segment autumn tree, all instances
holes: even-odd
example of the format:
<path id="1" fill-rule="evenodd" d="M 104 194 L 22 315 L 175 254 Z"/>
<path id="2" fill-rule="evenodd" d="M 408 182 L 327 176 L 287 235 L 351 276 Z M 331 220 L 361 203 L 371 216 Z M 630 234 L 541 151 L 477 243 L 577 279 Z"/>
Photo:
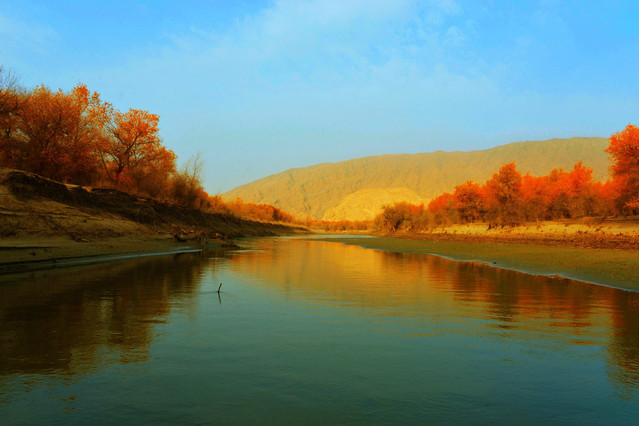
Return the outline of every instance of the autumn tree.
<path id="1" fill-rule="evenodd" d="M 622 213 L 623 209 L 619 209 L 618 201 L 623 191 L 623 188 L 619 179 L 610 179 L 603 184 L 599 184 L 598 196 L 601 204 L 603 213 L 604 215 L 608 214 L 615 215 Z"/>
<path id="2" fill-rule="evenodd" d="M 200 152 L 190 158 L 179 171 L 175 173 L 171 181 L 171 198 L 178 204 L 191 208 L 211 207 L 211 203 L 208 195 L 203 189 L 201 181 L 204 165 Z"/>
<path id="3" fill-rule="evenodd" d="M 593 192 L 594 208 L 592 215 L 595 216 L 606 216 L 619 214 L 615 205 L 615 201 L 618 192 L 613 180 L 610 179 L 604 183 L 597 181 L 593 182 L 592 187 Z"/>
<path id="4" fill-rule="evenodd" d="M 236 198 L 226 204 L 226 209 L 232 214 L 238 217 L 265 222 L 277 222 L 300 223 L 300 221 L 290 214 L 285 212 L 274 206 L 267 204 L 246 203 L 241 198 Z"/>
<path id="5" fill-rule="evenodd" d="M 567 173 L 565 188 L 567 192 L 568 206 L 568 212 L 571 218 L 576 218 L 584 216 L 597 214 L 599 209 L 597 198 L 597 193 L 592 176 L 593 169 L 585 167 L 582 161 L 578 161 L 571 172 Z"/>
<path id="6" fill-rule="evenodd" d="M 469 180 L 464 184 L 456 186 L 453 195 L 455 202 L 455 208 L 457 209 L 460 219 L 464 222 L 468 222 L 472 223 L 482 218 L 484 211 L 484 196 L 481 186 Z"/>
<path id="7" fill-rule="evenodd" d="M 400 229 L 415 230 L 422 230 L 427 228 L 429 224 L 429 216 L 423 204 L 417 205 L 412 205 L 406 202 L 399 202 L 391 206 L 389 205 L 384 206 L 381 213 L 374 219 L 373 225 L 376 230 L 388 232 L 393 232 Z"/>
<path id="8" fill-rule="evenodd" d="M 576 218 L 594 214 L 598 209 L 598 202 L 594 199 L 596 196 L 596 191 L 592 177 L 592 170 L 584 166 L 581 161 L 576 164 L 571 172 L 567 172 L 562 169 L 555 169 L 550 172 L 548 176 L 543 177 L 546 183 L 546 193 L 549 198 L 547 210 L 547 216 L 551 219 Z"/>
<path id="9" fill-rule="evenodd" d="M 527 220 L 534 220 L 539 227 L 539 220 L 545 219 L 550 201 L 550 195 L 548 189 L 547 177 L 541 177 L 533 176 L 528 173 L 522 177 L 521 193 L 524 213 Z"/>
<path id="10" fill-rule="evenodd" d="M 214 195 L 209 195 L 207 202 L 208 206 L 208 210 L 209 210 L 215 213 L 223 214 L 227 215 L 232 213 L 221 195 L 216 194 Z"/>
<path id="11" fill-rule="evenodd" d="M 161 195 L 164 188 L 168 187 L 170 175 L 175 172 L 175 165 L 176 155 L 162 145 L 162 140 L 159 134 L 159 117 L 146 111 L 131 109 L 126 113 L 122 113 L 109 108 L 105 124 L 106 134 L 98 148 L 102 165 L 107 181 L 116 187 L 143 193 L 154 196 Z"/>
<path id="12" fill-rule="evenodd" d="M 458 216 L 455 207 L 455 197 L 447 192 L 436 197 L 429 202 L 428 207 L 428 211 L 433 217 L 434 223 L 438 225 L 445 225 L 457 222 Z"/>
<path id="13" fill-rule="evenodd" d="M 20 106 L 11 116 L 11 129 L 6 133 L 2 144 L 3 164 L 37 173 L 53 179 L 83 184 L 88 184 L 94 181 L 98 174 L 98 160 L 95 154 L 95 146 L 101 136 L 100 124 L 95 122 L 92 108 L 99 100 L 99 95 L 90 93 L 84 85 L 78 85 L 70 93 L 65 93 L 61 90 L 54 92 L 43 84 L 28 92 L 19 93 Z"/>
<path id="14" fill-rule="evenodd" d="M 36 173 L 59 181 L 90 185 L 106 184 L 125 190 L 164 199 L 173 199 L 179 203 L 200 208 L 209 206 L 209 197 L 203 189 L 200 180 L 201 160 L 197 157 L 189 161 L 184 169 L 176 173 L 175 154 L 163 146 L 158 127 L 159 117 L 146 111 L 131 109 L 125 114 L 115 110 L 112 105 L 101 100 L 98 93 L 89 91 L 85 85 L 79 84 L 69 92 L 53 91 L 43 84 L 31 90 L 25 90 L 18 85 L 16 76 L 0 68 L 0 166 L 16 168 Z"/>
<path id="15" fill-rule="evenodd" d="M 5 144 L 10 140 L 15 129 L 15 125 L 16 115 L 20 110 L 25 91 L 18 85 L 18 80 L 14 73 L 6 71 L 0 65 L 0 164 L 5 163 L 6 159 L 3 159 L 3 154 L 5 151 Z"/>
<path id="16" fill-rule="evenodd" d="M 500 168 L 499 172 L 494 174 L 492 178 L 486 182 L 487 195 L 488 201 L 488 216 L 493 224 L 514 226 L 522 222 L 524 218 L 521 199 L 521 194 L 522 176 L 516 169 L 515 163 L 509 163 L 504 165 Z"/>
<path id="17" fill-rule="evenodd" d="M 64 129 L 65 136 L 64 140 L 64 154 L 61 160 L 62 165 L 68 170 L 64 173 L 59 173 L 63 180 L 79 184 L 90 184 L 96 182 L 100 175 L 100 165 L 97 153 L 97 148 L 103 136 L 104 117 L 102 113 L 104 105 L 97 92 L 90 92 L 85 85 L 79 83 L 65 98 L 66 117 Z"/>
<path id="18" fill-rule="evenodd" d="M 639 203 L 639 128 L 629 123 L 624 130 L 615 134 L 610 137 L 610 143 L 606 151 L 610 156 L 613 163 L 611 167 L 611 171 L 614 179 L 619 181 L 621 192 L 616 202 L 620 209 L 629 208 L 635 211 L 638 211 L 634 206 Z"/>

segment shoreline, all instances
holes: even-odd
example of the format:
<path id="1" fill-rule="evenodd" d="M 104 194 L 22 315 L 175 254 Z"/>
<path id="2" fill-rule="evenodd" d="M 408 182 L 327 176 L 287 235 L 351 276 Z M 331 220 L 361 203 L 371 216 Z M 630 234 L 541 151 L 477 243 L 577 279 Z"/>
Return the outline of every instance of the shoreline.
<path id="1" fill-rule="evenodd" d="M 39 238 L 22 236 L 14 239 L 0 239 L 0 277 L 48 269 L 53 269 L 120 260 L 131 258 L 195 252 L 207 249 L 220 249 L 238 247 L 223 241 L 213 240 L 203 244 L 192 241 L 180 243 L 167 237 L 157 237 L 135 238 L 119 237 L 105 239 L 99 242 L 77 242 L 66 238 L 58 237 Z"/>
<path id="2" fill-rule="evenodd" d="M 279 223 L 270 223 L 244 219 L 231 215 L 188 208 L 171 203 L 107 188 L 88 188 L 60 183 L 31 173 L 0 167 L 0 275 L 97 261 L 158 253 L 170 253 L 211 248 L 236 247 L 232 239 L 245 237 L 290 234 L 307 231 L 303 227 Z"/>
<path id="3" fill-rule="evenodd" d="M 146 251 L 115 254 L 95 254 L 83 256 L 78 256 L 28 261 L 6 262 L 0 263 L 0 282 L 4 276 L 9 276 L 36 271 L 65 268 L 84 265 L 90 265 L 100 263 L 137 258 L 176 254 L 200 252 L 206 248 L 184 248 L 180 249 L 161 251 Z"/>
<path id="4" fill-rule="evenodd" d="M 317 240 L 341 243 L 347 245 L 355 245 L 363 248 L 400 253 L 409 253 L 431 255 L 445 258 L 455 261 L 476 262 L 499 268 L 513 270 L 532 275 L 557 276 L 587 283 L 612 287 L 628 291 L 639 291 L 639 252 L 608 249 L 597 249 L 578 247 L 563 247 L 542 245 L 467 241 L 436 240 L 381 237 L 355 237 L 337 236 L 329 238 L 318 238 Z"/>
<path id="5" fill-rule="evenodd" d="M 455 261 L 483 263 L 488 266 L 517 271 L 533 275 L 556 276 L 593 284 L 607 286 L 629 291 L 639 291 L 639 252 L 635 251 L 492 242 L 415 239 L 396 237 L 326 235 L 316 234 L 314 241 L 334 242 L 382 251 L 431 255 Z M 0 278 L 39 270 L 63 268 L 140 257 L 196 252 L 208 249 L 226 249 L 236 247 L 223 241 L 212 240 L 205 244 L 200 244 L 193 241 L 181 243 L 164 237 L 146 238 L 111 238 L 100 242 L 84 243 L 62 238 L 34 238 L 21 238 L 14 241 L 0 240 Z"/>

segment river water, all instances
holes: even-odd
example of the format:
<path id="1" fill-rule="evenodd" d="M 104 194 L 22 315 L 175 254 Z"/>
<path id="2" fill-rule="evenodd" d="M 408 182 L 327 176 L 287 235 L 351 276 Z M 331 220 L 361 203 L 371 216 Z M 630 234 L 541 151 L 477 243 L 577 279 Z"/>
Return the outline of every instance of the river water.
<path id="1" fill-rule="evenodd" d="M 489 424 L 636 424 L 639 413 L 639 293 L 554 278 L 535 276 L 425 255 L 391 253 L 298 238 L 269 238 L 244 241 L 245 250 L 158 256 L 41 272 L 0 282 L 0 424 Z"/>

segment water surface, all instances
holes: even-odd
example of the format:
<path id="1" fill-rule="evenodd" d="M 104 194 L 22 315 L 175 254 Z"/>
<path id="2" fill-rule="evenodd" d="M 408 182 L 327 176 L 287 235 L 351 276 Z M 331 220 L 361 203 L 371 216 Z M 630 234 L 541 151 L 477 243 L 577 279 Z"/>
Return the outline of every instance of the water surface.
<path id="1" fill-rule="evenodd" d="M 58 423 L 143 424 L 181 423 L 346 424 L 476 423 L 481 424 L 634 424 L 639 416 L 639 293 L 548 277 L 537 277 L 471 263 L 456 262 L 432 256 L 375 251 L 336 243 L 289 238 L 245 241 L 249 250 L 169 255 L 42 272 L 0 282 L 0 424 Z M 215 291 L 223 281 L 222 294 Z"/>

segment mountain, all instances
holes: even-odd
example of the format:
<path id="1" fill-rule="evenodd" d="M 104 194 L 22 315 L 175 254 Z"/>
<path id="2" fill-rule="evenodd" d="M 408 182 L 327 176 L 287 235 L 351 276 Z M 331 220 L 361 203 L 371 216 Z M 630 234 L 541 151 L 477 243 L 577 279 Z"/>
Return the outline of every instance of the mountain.
<path id="1" fill-rule="evenodd" d="M 348 220 L 352 221 L 361 220 L 372 220 L 382 209 L 383 205 L 392 205 L 398 202 L 406 202 L 417 205 L 425 202 L 425 200 L 413 191 L 405 187 L 401 188 L 369 188 L 361 189 L 344 197 L 338 205 L 327 210 L 322 219 L 328 221 L 333 221 Z"/>
<path id="2" fill-rule="evenodd" d="M 307 167 L 290 169 L 238 187 L 224 194 L 224 198 L 228 200 L 238 197 L 247 202 L 271 204 L 300 218 L 311 217 L 317 219 L 344 220 L 365 219 L 372 215 L 365 210 L 379 211 L 382 204 L 420 199 L 426 202 L 468 180 L 483 183 L 505 163 L 515 162 L 519 171 L 536 175 L 545 175 L 555 168 L 571 169 L 581 159 L 586 167 L 592 168 L 594 179 L 605 181 L 608 177 L 609 158 L 604 151 L 610 141 L 606 138 L 586 137 L 571 138 L 536 141 L 516 142 L 484 150 L 403 154 L 372 156 L 334 163 L 325 163 Z"/>

